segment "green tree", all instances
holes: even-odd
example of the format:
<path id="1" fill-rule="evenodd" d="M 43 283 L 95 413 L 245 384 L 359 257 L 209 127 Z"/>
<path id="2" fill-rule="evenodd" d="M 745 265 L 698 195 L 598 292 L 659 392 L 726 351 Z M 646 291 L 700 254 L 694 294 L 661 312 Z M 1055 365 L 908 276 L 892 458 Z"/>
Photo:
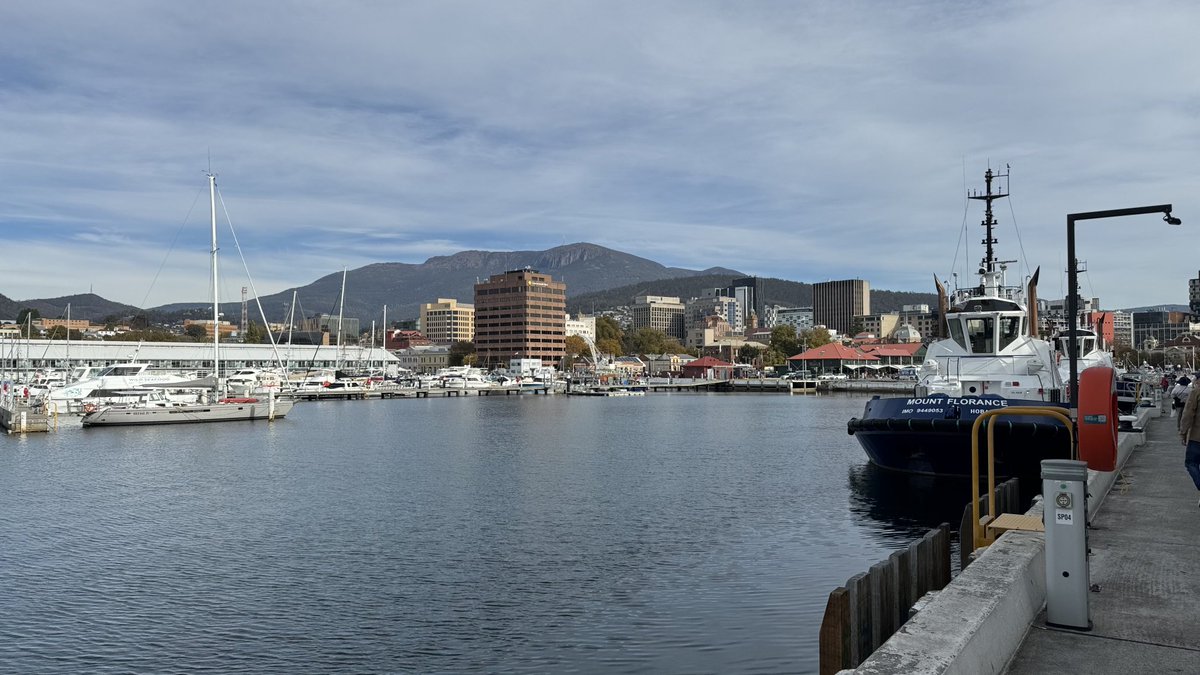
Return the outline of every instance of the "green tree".
<path id="1" fill-rule="evenodd" d="M 623 332 L 615 319 L 608 316 L 598 316 L 596 319 L 596 337 L 597 341 L 603 339 L 613 339 L 620 340 L 623 336 Z"/>
<path id="2" fill-rule="evenodd" d="M 142 331 L 149 329 L 150 325 L 149 318 L 144 314 L 138 314 L 131 318 L 129 323 L 131 330 Z"/>
<path id="3" fill-rule="evenodd" d="M 190 324 L 184 328 L 184 335 L 196 341 L 203 341 L 207 336 L 207 332 L 205 326 L 201 324 Z"/>
<path id="4" fill-rule="evenodd" d="M 786 358 L 799 352 L 801 348 L 797 336 L 795 328 L 790 325 L 782 325 L 772 328 L 769 344 L 769 349 L 781 354 Z"/>
<path id="5" fill-rule="evenodd" d="M 244 343 L 253 344 L 261 344 L 266 342 L 266 334 L 262 327 L 254 321 L 250 321 L 247 326 L 247 330 L 243 333 L 242 338 Z"/>
<path id="6" fill-rule="evenodd" d="M 609 338 L 603 338 L 596 341 L 597 350 L 602 354 L 614 356 L 620 356 L 624 354 L 620 340 Z"/>
<path id="7" fill-rule="evenodd" d="M 626 334 L 621 342 L 624 352 L 628 354 L 646 354 L 679 353 L 684 347 L 674 338 L 666 335 L 663 331 L 646 327 Z"/>
<path id="8" fill-rule="evenodd" d="M 762 354 L 762 361 L 764 366 L 781 366 L 786 365 L 787 361 L 788 355 L 781 351 L 773 347 L 768 347 Z"/>
<path id="9" fill-rule="evenodd" d="M 471 359 L 471 363 L 475 363 L 475 356 L 476 348 L 474 343 L 469 341 L 458 341 L 451 345 L 448 352 L 448 365 L 455 366 L 469 365 L 466 361 L 469 356 Z"/>
<path id="10" fill-rule="evenodd" d="M 83 335 L 80 331 L 72 329 L 68 331 L 64 326 L 54 326 L 49 332 L 47 337 L 51 340 L 64 340 L 68 339 L 73 340 L 83 340 Z"/>
<path id="11" fill-rule="evenodd" d="M 752 345 L 742 345 L 739 349 L 737 355 L 739 363 L 753 364 L 763 350 L 762 350 Z"/>
<path id="12" fill-rule="evenodd" d="M 825 327 L 818 327 L 801 332 L 800 341 L 807 344 L 807 348 L 811 349 L 828 344 L 833 341 L 828 331 Z"/>
<path id="13" fill-rule="evenodd" d="M 40 312 L 36 309 L 32 308 L 24 308 L 19 311 L 16 320 L 18 324 L 24 325 L 28 323 L 27 319 L 31 318 L 36 321 L 41 318 Z"/>
<path id="14" fill-rule="evenodd" d="M 574 357 L 584 355 L 590 356 L 590 350 L 585 340 L 580 335 L 570 335 L 565 338 L 565 348 L 566 354 L 570 357 Z"/>

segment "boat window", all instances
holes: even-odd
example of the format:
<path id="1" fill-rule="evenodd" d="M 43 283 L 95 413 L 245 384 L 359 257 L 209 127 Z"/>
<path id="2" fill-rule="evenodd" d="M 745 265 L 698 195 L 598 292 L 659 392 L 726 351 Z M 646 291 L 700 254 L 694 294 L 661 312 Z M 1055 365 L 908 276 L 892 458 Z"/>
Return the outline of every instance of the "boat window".
<path id="1" fill-rule="evenodd" d="M 975 353 L 994 353 L 994 332 L 993 319 L 989 317 L 965 318 L 966 336 L 970 344 L 970 352 Z"/>
<path id="2" fill-rule="evenodd" d="M 953 320 L 948 322 L 950 333 L 953 340 L 966 350 L 967 347 L 960 322 L 956 320 Z"/>
<path id="3" fill-rule="evenodd" d="M 1000 331 L 999 340 L 999 349 L 1003 349 L 1013 342 L 1020 335 L 1021 329 L 1021 317 L 1015 316 L 1003 316 L 999 318 Z"/>

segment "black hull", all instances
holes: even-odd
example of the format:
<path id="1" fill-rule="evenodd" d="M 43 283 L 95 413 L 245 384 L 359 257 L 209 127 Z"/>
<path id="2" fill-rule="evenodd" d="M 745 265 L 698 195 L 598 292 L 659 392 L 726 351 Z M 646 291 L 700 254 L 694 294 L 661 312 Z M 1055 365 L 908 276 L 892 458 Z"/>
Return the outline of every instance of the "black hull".
<path id="1" fill-rule="evenodd" d="M 1006 401 L 997 397 L 982 397 L 974 399 L 954 399 L 939 396 L 917 399 L 873 399 L 868 403 L 863 417 L 850 420 L 847 431 L 858 439 L 871 462 L 883 468 L 908 473 L 942 476 L 971 476 L 971 431 L 976 417 L 985 409 L 1018 406 L 1033 406 L 1066 412 L 1065 406 L 1037 401 Z M 1038 476 L 1042 459 L 1064 459 L 1070 456 L 1069 434 L 1066 427 L 1051 417 L 1033 416 L 1003 416 L 987 422 L 994 425 L 996 446 L 994 450 L 996 474 L 1003 477 L 1023 477 Z M 986 425 L 980 429 L 979 455 L 980 475 L 986 475 Z"/>

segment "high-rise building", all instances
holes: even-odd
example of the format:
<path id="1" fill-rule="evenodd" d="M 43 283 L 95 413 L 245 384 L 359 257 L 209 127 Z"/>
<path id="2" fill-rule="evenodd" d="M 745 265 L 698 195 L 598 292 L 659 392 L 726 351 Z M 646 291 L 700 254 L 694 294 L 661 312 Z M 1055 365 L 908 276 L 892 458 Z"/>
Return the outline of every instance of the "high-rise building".
<path id="1" fill-rule="evenodd" d="M 690 299 L 685 306 L 684 323 L 685 335 L 690 335 L 693 330 L 707 327 L 706 318 L 712 316 L 718 316 L 724 320 L 729 330 L 733 332 L 741 332 L 743 324 L 743 317 L 741 313 L 741 307 L 735 298 L 723 294 L 725 289 L 711 289 L 704 291 L 701 297 Z"/>
<path id="2" fill-rule="evenodd" d="M 541 359 L 544 366 L 558 366 L 565 355 L 565 283 L 553 281 L 551 276 L 528 268 L 490 276 L 488 280 L 474 285 L 475 325 L 475 341 L 478 364 L 485 367 L 507 366 L 512 359 Z"/>
<path id="3" fill-rule="evenodd" d="M 1133 328 L 1133 321 L 1132 314 L 1128 312 L 1114 311 L 1112 313 L 1113 337 L 1113 343 L 1123 345 L 1128 347 L 1134 345 Z"/>
<path id="4" fill-rule="evenodd" d="M 437 302 L 421 304 L 419 310 L 419 323 L 421 332 L 434 344 L 443 345 L 451 345 L 456 342 L 474 340 L 474 325 L 475 309 L 473 305 L 460 303 L 455 299 L 438 298 Z"/>
<path id="5" fill-rule="evenodd" d="M 1193 279 L 1189 279 L 1188 283 L 1189 289 L 1189 305 L 1192 322 L 1200 322 L 1200 273 L 1198 273 L 1198 277 Z"/>
<path id="6" fill-rule="evenodd" d="M 738 300 L 745 321 L 749 322 L 752 313 L 756 316 L 760 327 L 766 325 L 766 317 L 765 294 L 763 290 L 763 281 L 757 277 L 746 277 L 733 280 L 729 288 L 730 294 Z"/>
<path id="7" fill-rule="evenodd" d="M 651 328 L 682 341 L 686 335 L 684 322 L 685 306 L 678 297 L 644 295 L 636 297 L 634 303 L 630 309 L 630 328 L 634 330 L 642 328 Z"/>
<path id="8" fill-rule="evenodd" d="M 788 308 L 777 306 L 767 308 L 768 322 L 767 327 L 786 325 L 792 326 L 797 333 L 812 329 L 814 325 L 813 320 L 813 307 Z"/>
<path id="9" fill-rule="evenodd" d="M 869 284 L 866 280 L 853 279 L 840 281 L 820 282 L 813 284 L 813 320 L 815 325 L 823 325 L 844 334 L 851 334 L 855 316 L 870 314 L 870 297 Z"/>
<path id="10" fill-rule="evenodd" d="M 1152 310 L 1148 311 L 1132 312 L 1133 319 L 1134 347 L 1139 349 L 1154 348 L 1172 340 L 1190 331 L 1189 315 L 1185 312 Z"/>

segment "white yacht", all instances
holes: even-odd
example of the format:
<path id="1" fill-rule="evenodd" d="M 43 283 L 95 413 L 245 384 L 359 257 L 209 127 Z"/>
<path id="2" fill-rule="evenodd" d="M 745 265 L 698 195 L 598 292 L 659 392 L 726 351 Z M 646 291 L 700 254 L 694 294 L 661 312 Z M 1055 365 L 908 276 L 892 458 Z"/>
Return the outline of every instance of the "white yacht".
<path id="1" fill-rule="evenodd" d="M 101 398 L 114 396 L 133 390 L 146 390 L 148 386 L 186 382 L 191 379 L 176 373 L 152 369 L 149 363 L 123 363 L 109 366 L 101 370 L 92 377 L 69 383 L 50 392 L 49 400 L 59 404 L 80 401 L 87 398 Z M 83 374 L 82 369 L 76 369 Z"/>

